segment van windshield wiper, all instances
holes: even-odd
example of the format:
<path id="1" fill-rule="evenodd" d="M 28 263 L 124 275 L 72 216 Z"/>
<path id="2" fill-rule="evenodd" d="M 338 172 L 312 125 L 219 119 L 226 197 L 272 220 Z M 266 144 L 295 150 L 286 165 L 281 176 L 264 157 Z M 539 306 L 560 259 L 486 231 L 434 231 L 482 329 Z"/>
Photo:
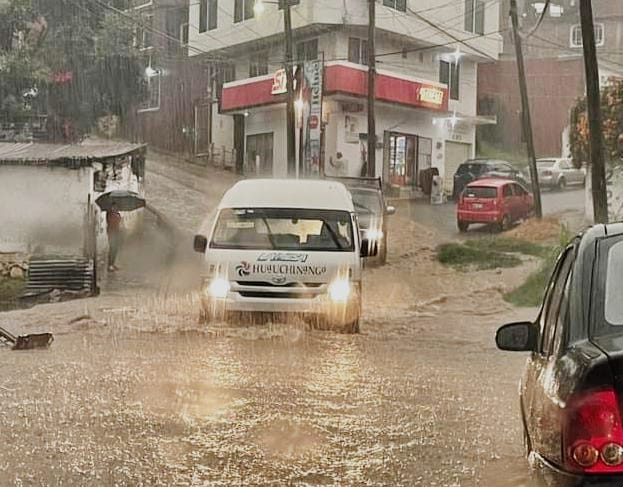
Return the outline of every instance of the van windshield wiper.
<path id="1" fill-rule="evenodd" d="M 335 230 L 324 220 L 323 221 L 323 222 L 329 232 L 330 235 L 333 241 L 339 250 L 343 250 L 344 248 L 340 241 L 338 236 Z"/>
<path id="2" fill-rule="evenodd" d="M 271 229 L 265 216 L 262 216 L 261 218 L 266 227 L 267 231 L 267 236 L 270 242 L 272 249 L 272 250 L 276 250 L 277 248 L 274 238 L 274 234 L 273 234 Z"/>

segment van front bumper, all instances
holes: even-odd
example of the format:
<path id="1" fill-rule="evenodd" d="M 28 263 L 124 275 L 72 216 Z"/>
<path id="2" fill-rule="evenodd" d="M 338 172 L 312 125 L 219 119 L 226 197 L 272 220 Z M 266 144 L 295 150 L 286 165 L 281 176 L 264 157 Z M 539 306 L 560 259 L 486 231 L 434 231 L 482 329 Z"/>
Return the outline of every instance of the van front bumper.
<path id="1" fill-rule="evenodd" d="M 330 298 L 327 289 L 328 285 L 322 285 L 313 296 L 299 297 L 295 293 L 275 292 L 275 294 L 289 294 L 289 297 L 263 296 L 272 292 L 258 289 L 251 291 L 241 291 L 234 287 L 225 298 L 217 298 L 210 296 L 206 291 L 202 292 L 201 300 L 204 311 L 210 316 L 224 319 L 229 314 L 234 313 L 303 315 L 322 319 L 338 325 L 345 325 L 353 323 L 359 319 L 361 311 L 361 293 L 359 284 L 353 283 L 351 294 L 346 302 L 333 302 Z"/>

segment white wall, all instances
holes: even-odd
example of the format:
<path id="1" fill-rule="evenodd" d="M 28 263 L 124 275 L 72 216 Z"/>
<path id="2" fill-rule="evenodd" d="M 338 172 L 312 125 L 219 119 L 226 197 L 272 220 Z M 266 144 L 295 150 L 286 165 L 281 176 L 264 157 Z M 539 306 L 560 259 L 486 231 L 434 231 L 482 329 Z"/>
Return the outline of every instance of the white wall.
<path id="1" fill-rule="evenodd" d="M 192 2 L 189 11 L 189 20 L 190 28 L 189 39 L 191 46 L 207 52 L 212 52 L 236 45 L 254 42 L 261 38 L 282 34 L 284 26 L 282 12 L 274 5 L 265 3 L 265 11 L 260 16 L 238 23 L 233 22 L 234 1 L 219 2 L 217 29 L 201 33 L 196 29 L 199 25 L 199 2 Z M 368 24 L 367 3 L 360 0 L 301 0 L 300 5 L 292 7 L 292 23 L 294 30 L 311 24 L 342 25 L 348 24 L 364 26 Z M 501 50 L 501 38 L 499 34 L 473 39 L 474 34 L 464 31 L 464 2 L 459 2 L 458 6 L 450 4 L 447 0 L 407 0 L 408 7 L 415 12 L 426 11 L 420 15 L 434 24 L 439 25 L 461 39 L 469 39 L 469 44 L 495 58 Z M 379 32 L 386 31 L 431 44 L 442 44 L 448 42 L 448 36 L 410 12 L 401 12 L 379 4 L 377 8 L 377 25 Z M 498 31 L 499 17 L 499 2 L 491 1 L 486 3 L 485 16 L 485 33 Z M 191 49 L 189 55 L 196 55 L 201 53 Z M 483 56 L 473 51 L 473 55 Z"/>
<path id="2" fill-rule="evenodd" d="M 45 254 L 82 255 L 84 240 L 84 221 L 88 204 L 88 197 L 92 182 L 92 168 L 73 169 L 24 166 L 0 166 L 0 252 L 17 252 Z"/>

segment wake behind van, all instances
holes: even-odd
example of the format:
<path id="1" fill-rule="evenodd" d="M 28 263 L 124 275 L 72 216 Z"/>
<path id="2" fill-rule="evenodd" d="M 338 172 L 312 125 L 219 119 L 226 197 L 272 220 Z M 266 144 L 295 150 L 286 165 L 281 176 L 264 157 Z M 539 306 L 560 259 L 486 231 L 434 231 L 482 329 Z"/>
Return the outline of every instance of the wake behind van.
<path id="1" fill-rule="evenodd" d="M 195 236 L 195 250 L 205 255 L 205 277 L 201 293 L 202 301 L 201 317 L 206 323 L 218 319 L 225 319 L 233 313 L 260 315 L 300 315 L 313 321 L 354 332 L 358 332 L 361 308 L 362 257 L 370 256 L 376 250 L 368 248 L 368 242 L 361 239 L 351 195 L 342 183 L 330 181 L 303 180 L 254 179 L 239 182 L 225 194 L 218 208 L 209 236 L 199 235 Z"/>

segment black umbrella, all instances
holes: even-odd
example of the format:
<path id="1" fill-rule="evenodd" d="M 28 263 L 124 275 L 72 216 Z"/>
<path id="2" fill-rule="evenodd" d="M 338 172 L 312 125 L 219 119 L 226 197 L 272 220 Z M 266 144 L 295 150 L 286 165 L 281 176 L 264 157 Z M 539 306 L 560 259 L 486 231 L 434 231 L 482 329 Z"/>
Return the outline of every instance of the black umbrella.
<path id="1" fill-rule="evenodd" d="M 112 204 L 116 202 L 117 210 L 122 211 L 133 211 L 145 207 L 146 203 L 144 198 L 134 192 L 125 190 L 114 190 L 116 191 L 111 191 L 100 196 L 96 201 L 97 205 L 104 211 L 108 211 L 112 208 Z"/>

